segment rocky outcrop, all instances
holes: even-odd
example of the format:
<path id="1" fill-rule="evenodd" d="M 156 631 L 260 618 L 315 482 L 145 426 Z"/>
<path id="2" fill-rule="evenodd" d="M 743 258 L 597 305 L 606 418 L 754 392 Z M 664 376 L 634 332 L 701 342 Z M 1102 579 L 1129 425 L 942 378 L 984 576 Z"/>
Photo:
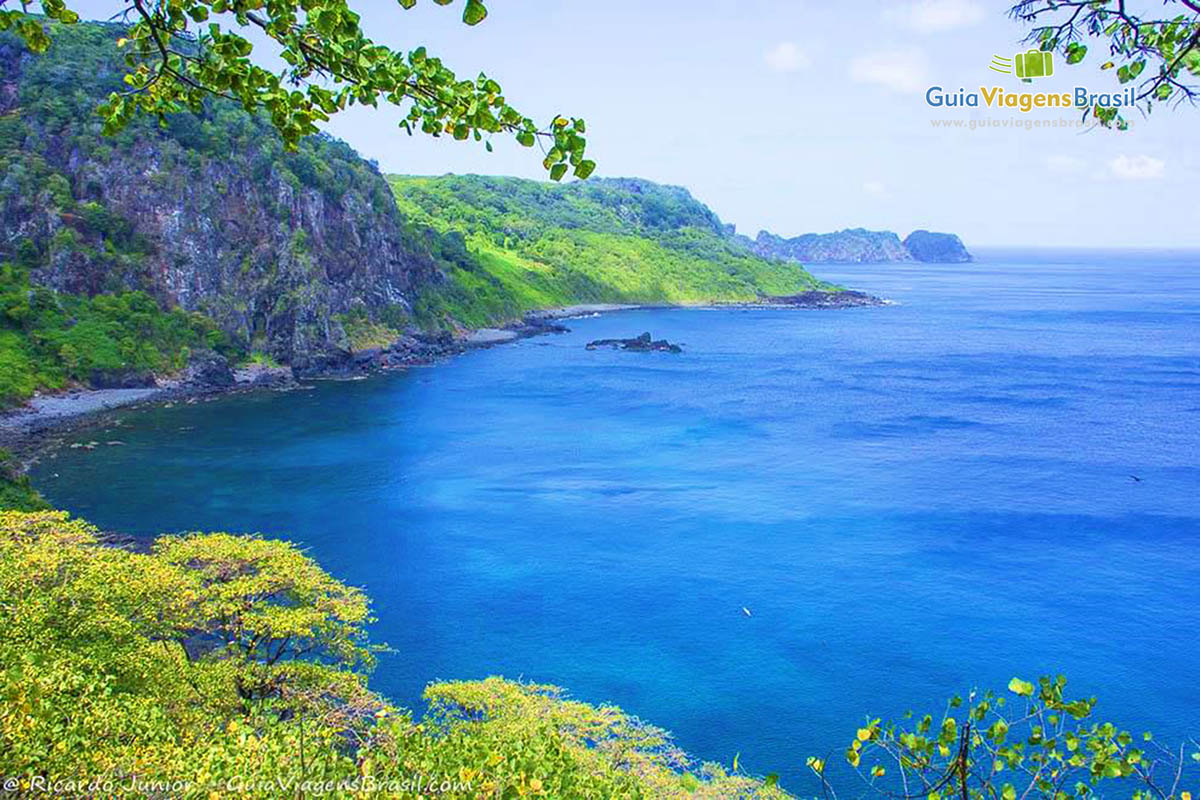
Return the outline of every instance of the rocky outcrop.
<path id="1" fill-rule="evenodd" d="M 827 309 L 878 306 L 888 304 L 884 300 L 860 291 L 846 290 L 836 292 L 815 290 L 788 296 L 765 296 L 760 301 L 765 305 L 799 308 Z"/>
<path id="2" fill-rule="evenodd" d="M 905 246 L 915 259 L 922 262 L 941 263 L 963 263 L 972 261 L 972 257 L 956 234 L 940 233 L 918 230 L 911 233 L 904 241 Z"/>
<path id="3" fill-rule="evenodd" d="M 593 350 L 604 347 L 639 352 L 656 352 L 682 353 L 682 347 L 665 340 L 654 340 L 649 332 L 644 332 L 638 337 L 626 339 L 605 339 L 593 340 L 586 345 L 586 349 Z"/>
<path id="4" fill-rule="evenodd" d="M 287 153 L 271 125 L 222 101 L 210 104 L 202 114 L 172 114 L 163 128 L 153 120 L 139 120 L 116 137 L 102 137 L 94 107 L 121 83 L 124 66 L 114 41 L 124 32 L 116 25 L 83 24 L 53 29 L 53 48 L 45 55 L 30 54 L 12 35 L 0 35 L 0 157 L 5 165 L 0 187 L 0 258 L 27 266 L 34 284 L 82 296 L 127 289 L 146 289 L 166 307 L 177 306 L 207 315 L 237 342 L 310 372 L 349 348 L 338 317 L 354 310 L 397 326 L 422 286 L 443 280 L 424 235 L 407 227 L 381 174 L 346 145 L 326 137 L 308 137 L 296 153 Z"/>
<path id="5" fill-rule="evenodd" d="M 807 234 L 787 239 L 762 230 L 754 240 L 744 236 L 735 237 L 745 246 L 761 257 L 812 264 L 827 263 L 884 263 L 921 261 L 955 263 L 972 261 L 972 257 L 956 234 L 934 233 L 923 230 L 914 231 L 903 241 L 892 231 L 873 231 L 857 228 L 826 234 Z"/>
<path id="6" fill-rule="evenodd" d="M 220 391 L 233 386 L 236 382 L 235 376 L 227 358 L 211 351 L 200 351 L 192 354 L 181 378 L 181 385 L 197 390 L 206 391 Z"/>
<path id="7" fill-rule="evenodd" d="M 914 260 L 895 233 L 888 231 L 873 231 L 857 228 L 826 234 L 805 234 L 788 240 L 765 231 L 760 231 L 756 239 L 751 242 L 750 248 L 758 255 L 779 260 L 792 260 L 804 263 L 870 263 L 908 261 Z"/>

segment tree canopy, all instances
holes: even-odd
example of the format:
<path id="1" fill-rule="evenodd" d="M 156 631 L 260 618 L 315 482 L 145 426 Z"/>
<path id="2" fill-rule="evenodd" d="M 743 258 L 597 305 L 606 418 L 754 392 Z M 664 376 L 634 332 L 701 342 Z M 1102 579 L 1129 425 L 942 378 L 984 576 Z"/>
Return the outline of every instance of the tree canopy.
<path id="1" fill-rule="evenodd" d="M 400 126 L 407 132 L 483 141 L 490 151 L 492 134 L 512 135 L 523 147 L 542 143 L 543 164 L 552 179 L 559 180 L 569 172 L 584 179 L 596 168 L 585 156 L 585 120 L 558 115 L 542 128 L 507 102 L 500 84 L 481 73 L 474 79 L 462 79 L 421 45 L 405 54 L 375 43 L 363 32 L 358 15 L 342 0 L 116 0 L 114 17 L 129 22 L 128 33 L 116 43 L 125 52 L 127 90 L 112 93 L 99 109 L 107 133 L 117 132 L 139 113 L 162 117 L 180 110 L 198 110 L 213 95 L 238 101 L 247 111 L 265 111 L 290 148 L 338 111 L 356 104 L 376 106 L 383 100 L 406 111 Z M 25 0 L 0 0 L 0 30 L 14 30 L 34 52 L 44 52 L 52 43 L 46 20 L 75 25 L 81 17 L 63 0 L 41 0 L 39 16 Z M 263 66 L 250 36 L 252 31 L 274 43 L 286 67 L 277 72 Z M 462 18 L 467 25 L 479 24 L 488 14 L 481 0 L 466 0 Z M 397 0 L 403 10 L 414 7 L 417 0 Z M 433 0 L 448 6 L 455 0 Z"/>
<path id="2" fill-rule="evenodd" d="M 1100 46 L 1108 51 L 1101 70 L 1113 70 L 1119 84 L 1135 84 L 1138 106 L 1147 113 L 1157 104 L 1177 105 L 1182 102 L 1194 102 L 1200 89 L 1200 3 L 1195 0 L 1166 0 L 1143 13 L 1131 9 L 1125 0 L 1023 0 L 1010 8 L 1011 17 L 1032 26 L 1026 40 L 1037 45 L 1044 51 L 1059 51 L 1069 64 L 1078 64 L 1089 56 L 1089 41 L 1098 40 Z M 1086 112 L 1102 125 L 1124 129 L 1129 126 L 1118 108 L 1097 106 Z"/>

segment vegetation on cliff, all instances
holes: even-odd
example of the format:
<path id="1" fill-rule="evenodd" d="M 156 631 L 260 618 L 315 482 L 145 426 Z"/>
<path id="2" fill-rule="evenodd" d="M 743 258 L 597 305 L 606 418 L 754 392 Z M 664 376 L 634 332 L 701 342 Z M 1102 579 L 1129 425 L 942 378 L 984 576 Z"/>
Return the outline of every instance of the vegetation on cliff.
<path id="1" fill-rule="evenodd" d="M 502 178 L 392 178 L 395 197 L 375 168 L 343 144 L 324 136 L 305 137 L 291 151 L 269 121 L 224 100 L 209 99 L 190 113 L 170 114 L 162 124 L 134 116 L 107 136 L 94 108 L 120 84 L 124 68 L 115 43 L 130 32 L 123 25 L 49 25 L 50 48 L 34 55 L 14 34 L 0 34 L 0 264 L 0 406 L 20 403 L 37 390 L 101 383 L 116 376 L 176 371 L 196 348 L 216 347 L 238 358 L 251 353 L 300 368 L 331 362 L 351 351 L 385 346 L 409 327 L 476 327 L 506 321 L 530 309 L 587 302 L 695 302 L 752 300 L 761 295 L 788 295 L 823 286 L 802 269 L 757 257 L 734 241 L 711 211 L 682 190 L 641 181 L 590 181 L 565 187 Z"/>
<path id="2" fill-rule="evenodd" d="M 124 26 L 93 23 L 51 27 L 53 45 L 43 56 L 30 53 L 13 34 L 0 34 L 0 135 L 0 259 L 18 272 L 5 279 L 12 288 L 24 282 L 59 293 L 59 305 L 76 302 L 68 298 L 141 291 L 153 297 L 161 310 L 179 308 L 211 318 L 239 351 L 260 350 L 283 362 L 301 363 L 347 347 L 337 316 L 360 309 L 374 318 L 405 313 L 418 285 L 441 278 L 424 235 L 405 224 L 380 173 L 346 145 L 324 136 L 308 136 L 291 152 L 268 120 L 221 99 L 209 101 L 194 112 L 169 115 L 162 126 L 150 118 L 134 118 L 120 131 L 106 137 L 95 106 L 120 84 L 124 67 L 114 43 L 128 32 Z M 178 361 L 178 350 L 163 356 Z"/>
<path id="3" fill-rule="evenodd" d="M 365 641 L 370 606 L 362 593 L 332 578 L 287 542 L 217 534 L 160 537 L 147 554 L 101 545 L 96 529 L 59 511 L 0 513 L 0 743 L 0 774 L 21 779 L 23 793 L 37 794 L 36 776 L 99 781 L 97 791 L 59 791 L 67 795 L 211 797 L 235 794 L 255 797 L 376 794 L 417 796 L 431 792 L 445 797 L 782 797 L 771 784 L 715 765 L 693 765 L 662 731 L 611 707 L 568 701 L 557 688 L 498 680 L 431 684 L 424 694 L 430 709 L 420 720 L 368 690 L 365 674 L 381 650 Z"/>
<path id="4" fill-rule="evenodd" d="M 107 384 L 147 378 L 153 373 L 182 369 L 192 349 L 231 350 L 228 338 L 205 316 L 176 308 L 165 312 L 146 292 L 130 291 L 86 297 L 29 285 L 28 268 L 10 262 L 0 264 L 0 407 L 22 402 L 39 389 L 60 389 L 71 383 Z"/>
<path id="5" fill-rule="evenodd" d="M 759 258 L 730 237 L 715 214 L 683 189 L 635 179 L 597 179 L 561 186 L 513 178 L 453 175 L 440 177 L 388 177 L 401 211 L 413 222 L 439 232 L 435 253 L 452 279 L 448 285 L 426 287 L 415 306 L 423 318 L 443 318 L 477 327 L 512 318 L 529 309 L 593 302 L 676 304 L 751 301 L 763 295 L 788 295 L 827 287 L 799 266 Z"/>

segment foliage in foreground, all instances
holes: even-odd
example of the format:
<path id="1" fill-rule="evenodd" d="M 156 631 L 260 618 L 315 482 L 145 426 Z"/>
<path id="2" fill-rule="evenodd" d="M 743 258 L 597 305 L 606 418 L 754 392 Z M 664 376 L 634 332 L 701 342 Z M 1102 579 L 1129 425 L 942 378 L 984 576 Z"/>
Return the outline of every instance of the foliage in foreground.
<path id="1" fill-rule="evenodd" d="M 1013 800 L 1030 797 L 1059 799 L 1125 796 L 1138 800 L 1192 800 L 1188 787 L 1200 779 L 1200 740 L 1173 749 L 1160 745 L 1149 732 L 1137 736 L 1095 716 L 1096 698 L 1067 698 L 1065 676 L 1041 676 L 1036 684 L 1013 677 L 1006 695 L 988 691 L 951 699 L 938 719 L 929 714 L 914 722 L 911 714 L 901 722 L 868 721 L 855 735 L 845 753 L 845 759 L 863 781 L 867 796 L 936 799 Z M 807 767 L 819 778 L 826 796 L 837 796 L 822 759 L 810 756 Z"/>
<path id="2" fill-rule="evenodd" d="M 674 304 L 753 301 L 764 295 L 789 295 L 816 288 L 829 288 L 799 266 L 757 257 L 735 240 L 716 215 L 684 190 L 640 180 L 610 179 L 559 186 L 520 179 L 473 176 L 416 177 L 388 176 L 401 212 L 416 224 L 440 233 L 430 247 L 451 282 L 427 289 L 414 308 L 424 323 L 452 320 L 471 326 L 482 326 L 513 318 L 530 309 L 594 302 Z"/>
<path id="3" fill-rule="evenodd" d="M 1010 8 L 1010 16 L 1032 27 L 1026 40 L 1046 51 L 1060 51 L 1068 64 L 1080 63 L 1087 59 L 1090 40 L 1105 48 L 1101 70 L 1111 70 L 1120 86 L 1136 85 L 1135 96 L 1139 109 L 1148 114 L 1156 104 L 1194 103 L 1200 90 L 1200 5 L 1190 0 L 1164 0 L 1156 10 L 1128 5 L 1122 0 L 1022 0 Z M 1103 107 L 1098 105 L 1083 112 L 1105 127 L 1128 128 L 1128 122 L 1117 107 Z"/>
<path id="4" fill-rule="evenodd" d="M 148 554 L 102 545 L 94 528 L 57 511 L 0 513 L 0 774 L 23 777 L 25 792 L 40 793 L 37 776 L 97 781 L 93 792 L 59 786 L 64 794 L 208 796 L 235 793 L 261 797 L 382 791 L 405 797 L 430 793 L 447 797 L 781 797 L 779 789 L 711 765 L 693 767 L 665 733 L 610 707 L 567 701 L 557 688 L 501 681 L 432 684 L 426 691 L 430 711 L 419 721 L 367 690 L 364 676 L 379 651 L 365 641 L 369 605 L 362 593 L 335 580 L 289 543 L 216 533 L 161 537 Z"/>
<path id="5" fill-rule="evenodd" d="M 271 2 L 241 2 L 226 0 L 178 0 L 168 3 L 131 0 L 117 4 L 115 16 L 131 22 L 127 34 L 114 44 L 124 55 L 124 89 L 112 91 L 98 109 L 107 133 L 115 133 L 143 114 L 160 117 L 180 111 L 200 111 L 214 95 L 229 99 L 250 112 L 264 111 L 291 150 L 304 137 L 318 132 L 318 123 L 353 104 L 376 106 L 382 101 L 401 107 L 404 113 L 399 126 L 407 132 L 480 141 L 496 133 L 511 135 L 526 148 L 544 142 L 543 163 L 551 178 L 558 181 L 569 171 L 584 179 L 596 168 L 585 156 L 585 121 L 558 115 L 543 129 L 508 103 L 500 85 L 483 74 L 464 81 L 422 46 L 404 54 L 370 40 L 345 0 L 275 0 Z M 0 0 L 0 31 L 13 31 L 34 53 L 46 52 L 56 31 L 46 25 L 47 18 L 65 27 L 78 24 L 81 16 L 63 0 L 41 0 L 44 17 L 29 12 L 30 3 Z M 270 39 L 286 67 L 275 73 L 254 59 L 254 37 Z M 482 0 L 466 0 L 462 20 L 469 25 L 479 24 L 488 14 Z M 412 8 L 417 0 L 399 0 L 401 8 Z M 445 6 L 454 0 L 435 0 Z"/>

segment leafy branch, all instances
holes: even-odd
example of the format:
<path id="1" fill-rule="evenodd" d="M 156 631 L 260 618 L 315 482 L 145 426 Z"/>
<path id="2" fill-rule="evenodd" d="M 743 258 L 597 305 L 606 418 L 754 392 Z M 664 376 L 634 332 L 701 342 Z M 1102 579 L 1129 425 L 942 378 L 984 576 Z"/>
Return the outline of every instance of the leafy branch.
<path id="1" fill-rule="evenodd" d="M 557 115 L 543 128 L 509 104 L 500 85 L 485 74 L 464 81 L 422 46 L 403 54 L 371 41 L 362 30 L 359 16 L 342 0 L 121 0 L 116 14 L 129 28 L 115 44 L 125 52 L 127 91 L 112 93 L 99 110 L 109 134 L 122 130 L 136 115 L 164 116 L 184 110 L 198 111 L 213 96 L 235 101 L 249 112 L 265 111 L 290 150 L 333 115 L 353 105 L 393 104 L 405 112 L 399 126 L 408 133 L 484 142 L 490 152 L 492 134 L 510 135 L 526 148 L 542 142 L 543 165 L 553 180 L 561 180 L 569 171 L 582 180 L 594 171 L 596 163 L 586 158 L 585 121 Z M 80 16 L 61 0 L 40 0 L 41 16 L 31 13 L 29 0 L 0 0 L 0 30 L 13 30 L 34 53 L 50 48 L 53 28 L 46 20 L 65 25 L 76 24 Z M 286 66 L 276 73 L 256 63 L 249 31 L 257 31 L 275 43 Z M 465 0 L 462 20 L 470 26 L 483 21 L 488 13 L 481 0 Z M 397 0 L 404 9 L 412 8 L 417 0 Z M 447 6 L 455 0 L 434 0 Z"/>
<path id="2" fill-rule="evenodd" d="M 1109 57 L 1100 67 L 1104 70 L 1114 70 L 1120 84 L 1136 84 L 1136 105 L 1148 114 L 1156 103 L 1194 103 L 1200 90 L 1200 3 L 1195 0 L 1164 0 L 1164 8 L 1178 7 L 1179 13 L 1147 16 L 1131 12 L 1125 0 L 1023 0 L 1010 8 L 1011 17 L 1032 26 L 1025 41 L 1038 45 L 1044 51 L 1059 51 L 1071 65 L 1082 62 L 1088 54 L 1088 39 L 1099 39 L 1108 45 Z M 1128 123 L 1116 108 L 1096 105 L 1085 112 L 1105 127 L 1128 128 Z"/>
<path id="3" fill-rule="evenodd" d="M 1191 800 L 1191 794 L 1183 789 L 1183 780 L 1197 776 L 1186 771 L 1189 762 L 1200 762 L 1200 743 L 1194 739 L 1174 750 L 1158 744 L 1148 732 L 1138 738 L 1108 722 L 1094 721 L 1095 698 L 1066 699 L 1064 676 L 1043 676 L 1035 684 L 1015 677 L 1007 686 L 1011 697 L 988 691 L 950 699 L 939 721 L 929 714 L 914 723 L 885 722 L 875 718 L 858 730 L 844 756 L 870 794 L 892 800 L 949 800 L 956 795 L 963 800 L 1009 800 L 1093 798 L 1102 782 L 1114 782 L 1130 791 L 1133 800 Z M 820 780 L 825 797 L 835 796 L 823 759 L 808 758 L 808 768 Z"/>

